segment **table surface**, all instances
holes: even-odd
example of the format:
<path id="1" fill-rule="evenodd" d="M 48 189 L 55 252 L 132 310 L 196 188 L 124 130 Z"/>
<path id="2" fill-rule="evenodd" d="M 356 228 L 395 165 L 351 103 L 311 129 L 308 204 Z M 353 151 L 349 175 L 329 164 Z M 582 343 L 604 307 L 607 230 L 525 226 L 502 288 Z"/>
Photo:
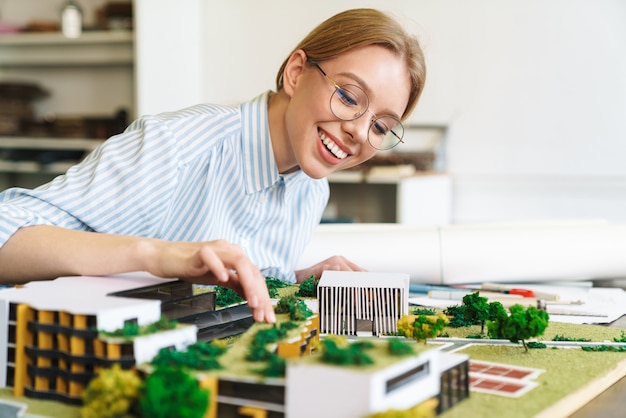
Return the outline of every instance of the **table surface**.
<path id="1" fill-rule="evenodd" d="M 600 395 L 570 416 L 569 418 L 623 418 L 626 414 L 626 377 L 624 377 L 609 388 Z M 626 289 L 626 279 L 619 280 L 603 281 L 594 283 L 594 287 L 620 287 Z M 626 329 L 626 315 L 621 317 L 608 326 Z"/>

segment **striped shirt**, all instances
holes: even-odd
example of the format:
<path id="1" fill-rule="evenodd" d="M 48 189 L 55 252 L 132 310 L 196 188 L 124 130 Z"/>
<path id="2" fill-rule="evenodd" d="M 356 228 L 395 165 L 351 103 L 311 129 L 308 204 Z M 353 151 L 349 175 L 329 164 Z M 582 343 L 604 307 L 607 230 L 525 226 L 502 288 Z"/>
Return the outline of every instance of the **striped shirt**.
<path id="1" fill-rule="evenodd" d="M 312 179 L 301 171 L 285 175 L 279 174 L 270 139 L 267 110 L 268 92 L 249 102 L 236 106 L 197 105 L 180 111 L 142 117 L 133 123 L 121 134 L 111 137 L 79 163 L 49 183 L 32 190 L 13 188 L 0 193 L 0 245 L 4 244 L 17 229 L 26 226 L 42 224 L 59 226 L 78 230 L 159 238 L 164 240 L 193 242 L 223 239 L 240 246 L 265 275 L 289 282 L 295 282 L 294 268 L 320 219 L 329 196 L 328 181 Z"/>

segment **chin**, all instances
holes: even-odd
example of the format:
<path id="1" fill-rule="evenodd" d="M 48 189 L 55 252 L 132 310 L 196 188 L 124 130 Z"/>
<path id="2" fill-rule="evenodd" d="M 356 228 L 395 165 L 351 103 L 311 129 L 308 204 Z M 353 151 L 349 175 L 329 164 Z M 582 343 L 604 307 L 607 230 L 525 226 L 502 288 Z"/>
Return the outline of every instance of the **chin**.
<path id="1" fill-rule="evenodd" d="M 331 173 L 331 171 L 320 172 L 316 171 L 312 172 L 312 171 L 303 170 L 308 177 L 315 179 L 320 179 L 328 177 Z"/>
<path id="2" fill-rule="evenodd" d="M 315 179 L 321 179 L 327 177 L 332 173 L 338 170 L 329 169 L 325 167 L 313 167 L 305 165 L 300 165 L 301 170 L 309 177 Z"/>

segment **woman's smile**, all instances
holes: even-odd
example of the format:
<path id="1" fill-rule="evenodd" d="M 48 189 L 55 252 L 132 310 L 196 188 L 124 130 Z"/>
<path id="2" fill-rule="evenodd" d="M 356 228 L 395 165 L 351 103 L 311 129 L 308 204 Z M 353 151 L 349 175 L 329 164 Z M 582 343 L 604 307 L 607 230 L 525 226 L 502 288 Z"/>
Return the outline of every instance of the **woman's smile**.
<path id="1" fill-rule="evenodd" d="M 341 147 L 322 131 L 319 131 L 319 136 L 322 142 L 328 151 L 335 157 L 340 160 L 345 159 L 350 154 L 340 148 Z"/>

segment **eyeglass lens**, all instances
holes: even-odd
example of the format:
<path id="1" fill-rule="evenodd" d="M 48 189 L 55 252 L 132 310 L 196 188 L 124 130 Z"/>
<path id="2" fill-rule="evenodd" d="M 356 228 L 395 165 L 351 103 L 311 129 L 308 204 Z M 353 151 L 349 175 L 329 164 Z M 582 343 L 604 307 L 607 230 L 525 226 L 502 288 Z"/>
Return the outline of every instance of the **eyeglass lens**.
<path id="1" fill-rule="evenodd" d="M 339 86 L 332 95 L 330 103 L 331 110 L 336 117 L 343 120 L 353 120 L 359 118 L 368 109 L 369 101 L 367 94 L 360 88 L 354 85 L 347 85 L 345 86 Z M 368 134 L 368 141 L 375 149 L 384 150 L 392 148 L 400 142 L 404 134 L 404 130 L 402 124 L 397 118 L 390 116 L 381 116 L 372 121 Z"/>

